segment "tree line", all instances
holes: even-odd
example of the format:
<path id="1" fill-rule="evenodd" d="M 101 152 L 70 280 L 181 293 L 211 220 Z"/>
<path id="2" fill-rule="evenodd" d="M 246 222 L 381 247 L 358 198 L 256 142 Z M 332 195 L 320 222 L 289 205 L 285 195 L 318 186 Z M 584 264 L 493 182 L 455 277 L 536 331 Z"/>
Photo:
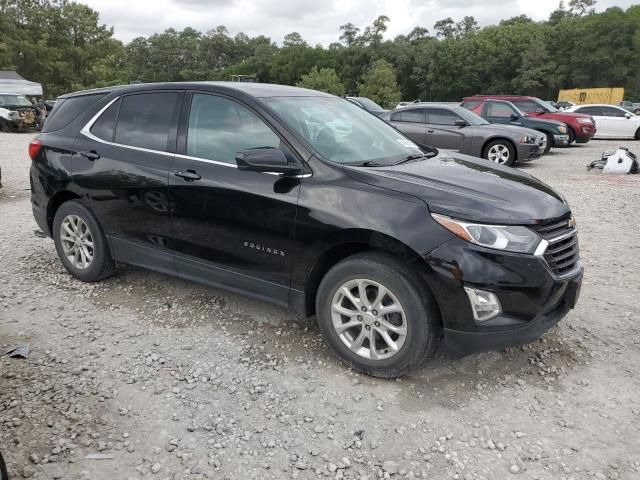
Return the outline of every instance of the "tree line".
<path id="1" fill-rule="evenodd" d="M 535 21 L 523 15 L 504 20 L 496 25 L 479 28 L 474 18 L 468 16 L 458 21 L 448 18 L 436 21 L 431 29 L 418 25 L 408 33 L 384 40 L 390 18 L 381 15 L 363 30 L 350 23 L 340 26 L 334 43 L 327 46 L 309 44 L 298 32 L 288 33 L 280 45 L 264 35 L 251 37 L 243 33 L 232 35 L 224 25 L 204 32 L 189 28 L 181 30 L 170 29 L 124 43 L 114 38 L 113 28 L 100 24 L 97 12 L 84 5 L 65 0 L 0 0 L 0 70 L 15 69 L 25 78 L 42 83 L 48 98 L 79 89 L 141 81 L 229 80 L 232 75 L 254 75 L 258 81 L 311 87 L 337 94 L 347 93 L 368 96 L 387 107 L 402 99 L 453 101 L 474 93 L 517 93 L 555 99 L 560 88 L 625 87 L 628 100 L 640 100 L 640 4 L 626 9 L 612 7 L 601 13 L 594 13 L 594 0 L 569 0 L 568 4 L 563 3 L 544 21 Z"/>

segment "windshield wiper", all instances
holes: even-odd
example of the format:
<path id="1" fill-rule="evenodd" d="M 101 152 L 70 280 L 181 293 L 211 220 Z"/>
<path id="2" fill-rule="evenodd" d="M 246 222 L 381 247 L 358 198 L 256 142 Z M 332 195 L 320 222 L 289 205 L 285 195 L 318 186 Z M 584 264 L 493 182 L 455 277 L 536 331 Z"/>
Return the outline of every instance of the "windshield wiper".
<path id="1" fill-rule="evenodd" d="M 403 159 L 397 162 L 392 164 L 392 166 L 398 165 L 423 158 L 432 158 L 438 154 L 434 152 L 428 152 L 430 153 L 413 154 L 409 155 Z"/>
<path id="2" fill-rule="evenodd" d="M 361 162 L 357 162 L 345 164 L 350 166 L 365 167 L 376 167 L 385 166 L 375 161 L 365 161 Z"/>

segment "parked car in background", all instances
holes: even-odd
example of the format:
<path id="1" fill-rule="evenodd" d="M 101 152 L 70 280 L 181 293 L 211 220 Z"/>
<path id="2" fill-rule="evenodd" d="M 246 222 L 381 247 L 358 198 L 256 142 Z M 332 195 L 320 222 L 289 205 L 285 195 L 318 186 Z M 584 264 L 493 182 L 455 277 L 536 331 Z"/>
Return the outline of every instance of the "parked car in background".
<path id="1" fill-rule="evenodd" d="M 628 101 L 622 101 L 617 105 L 637 115 L 640 115 L 640 103 L 636 103 Z"/>
<path id="2" fill-rule="evenodd" d="M 595 124 L 592 118 L 587 115 L 562 111 L 535 97 L 512 95 L 477 95 L 463 99 L 463 105 L 467 108 L 472 109 L 480 102 L 487 99 L 495 99 L 511 101 L 515 105 L 521 110 L 531 117 L 561 121 L 568 126 L 569 143 L 586 143 L 595 135 Z"/>
<path id="3" fill-rule="evenodd" d="M 388 111 L 370 99 L 366 97 L 346 96 L 345 98 L 350 102 L 364 109 L 377 116 L 380 116 L 388 112 Z"/>
<path id="4" fill-rule="evenodd" d="M 8 93 L 0 93 L 0 131 L 21 131 L 37 129 L 40 125 L 41 114 L 38 108 L 23 95 Z"/>
<path id="5" fill-rule="evenodd" d="M 545 135 L 547 139 L 546 147 L 544 153 L 547 153 L 551 147 L 567 147 L 569 144 L 568 128 L 565 123 L 554 120 L 537 118 L 530 117 L 516 107 L 513 103 L 503 100 L 496 100 L 491 99 L 481 101 L 472 111 L 491 123 L 496 124 L 503 124 L 519 126 L 535 130 Z"/>
<path id="6" fill-rule="evenodd" d="M 572 107 L 569 111 L 577 113 L 581 113 L 589 115 L 593 117 L 595 121 L 597 130 L 596 134 L 596 138 L 632 138 L 640 141 L 640 116 L 635 115 L 621 107 L 605 104 L 587 104 Z"/>
<path id="7" fill-rule="evenodd" d="M 279 85 L 233 82 L 187 82 L 110 87 L 62 96 L 40 134 L 29 145 L 32 212 L 39 226 L 53 241 L 63 268 L 80 281 L 95 282 L 114 274 L 117 262 L 130 263 L 283 305 L 315 318 L 325 339 L 344 363 L 361 372 L 386 378 L 402 375 L 424 363 L 434 354 L 438 343 L 458 355 L 532 342 L 567 315 L 578 299 L 582 277 L 576 226 L 569 206 L 560 194 L 526 173 L 454 152 L 425 151 L 382 120 L 333 95 Z M 326 125 L 312 133 L 305 124 L 309 112 Z M 351 127 L 344 139 L 336 130 L 347 124 Z"/>
<path id="8" fill-rule="evenodd" d="M 562 111 L 563 111 L 575 105 L 575 104 L 569 101 L 559 101 L 554 104 L 551 104 L 556 108 Z"/>
<path id="9" fill-rule="evenodd" d="M 547 139 L 545 135 L 530 129 L 514 126 L 493 125 L 481 117 L 458 105 L 431 103 L 423 103 L 401 108 L 388 113 L 381 117 L 417 143 L 438 148 L 455 150 L 465 154 L 486 159 L 500 164 L 511 165 L 518 161 L 522 162 L 534 159 L 545 151 Z"/>

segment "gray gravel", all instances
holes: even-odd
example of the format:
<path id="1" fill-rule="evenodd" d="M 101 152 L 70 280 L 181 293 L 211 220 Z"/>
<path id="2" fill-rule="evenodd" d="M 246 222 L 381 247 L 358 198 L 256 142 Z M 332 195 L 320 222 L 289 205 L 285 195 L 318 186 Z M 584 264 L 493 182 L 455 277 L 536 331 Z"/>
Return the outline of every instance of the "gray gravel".
<path id="1" fill-rule="evenodd" d="M 536 479 L 640 479 L 640 333 L 638 328 L 640 284 L 640 175 L 616 177 L 586 172 L 585 165 L 607 148 L 626 143 L 640 154 L 640 142 L 594 142 L 560 151 L 521 167 L 564 193 L 577 217 L 586 276 L 578 308 L 540 341 L 524 347 L 471 356 L 455 361 L 438 356 L 430 365 L 398 381 L 382 381 L 358 375 L 339 364 L 321 340 L 317 326 L 285 310 L 214 289 L 130 267 L 120 268 L 117 276 L 97 285 L 82 284 L 66 274 L 56 257 L 52 240 L 35 237 L 29 198 L 27 145 L 32 135 L 0 134 L 0 158 L 4 187 L 0 192 L 0 354 L 22 342 L 32 348 L 28 360 L 0 358 L 0 445 L 13 478 L 56 479 L 272 479 L 293 478 L 372 479 L 384 478 L 477 479 L 527 478 Z"/>

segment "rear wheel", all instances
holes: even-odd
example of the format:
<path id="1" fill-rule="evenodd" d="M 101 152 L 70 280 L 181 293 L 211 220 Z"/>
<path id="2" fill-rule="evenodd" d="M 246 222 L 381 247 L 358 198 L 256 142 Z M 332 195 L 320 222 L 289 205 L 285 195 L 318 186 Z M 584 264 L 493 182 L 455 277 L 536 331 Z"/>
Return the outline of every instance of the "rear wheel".
<path id="1" fill-rule="evenodd" d="M 552 134 L 548 133 L 545 132 L 546 137 L 547 139 L 547 143 L 543 153 L 546 154 L 549 152 L 552 147 L 554 142 L 554 138 Z"/>
<path id="2" fill-rule="evenodd" d="M 636 140 L 640 140 L 640 129 L 639 127 L 635 134 L 635 138 Z"/>
<path id="3" fill-rule="evenodd" d="M 79 280 L 86 282 L 93 282 L 101 280 L 113 274 L 115 270 L 115 264 L 111 256 L 106 239 L 97 221 L 92 213 L 78 201 L 72 200 L 61 205 L 55 215 L 53 225 L 53 237 L 58 255 L 66 270 Z"/>
<path id="4" fill-rule="evenodd" d="M 516 154 L 514 146 L 509 142 L 505 140 L 494 140 L 486 145 L 483 154 L 483 158 L 502 165 L 512 166 L 516 159 Z"/>
<path id="5" fill-rule="evenodd" d="M 433 299 L 425 290 L 423 283 L 408 267 L 390 255 L 375 253 L 365 253 L 352 256 L 334 266 L 324 277 L 319 287 L 316 300 L 317 317 L 323 336 L 335 351 L 339 359 L 354 369 L 369 375 L 385 378 L 397 377 L 420 365 L 435 353 L 439 323 L 439 315 Z"/>

